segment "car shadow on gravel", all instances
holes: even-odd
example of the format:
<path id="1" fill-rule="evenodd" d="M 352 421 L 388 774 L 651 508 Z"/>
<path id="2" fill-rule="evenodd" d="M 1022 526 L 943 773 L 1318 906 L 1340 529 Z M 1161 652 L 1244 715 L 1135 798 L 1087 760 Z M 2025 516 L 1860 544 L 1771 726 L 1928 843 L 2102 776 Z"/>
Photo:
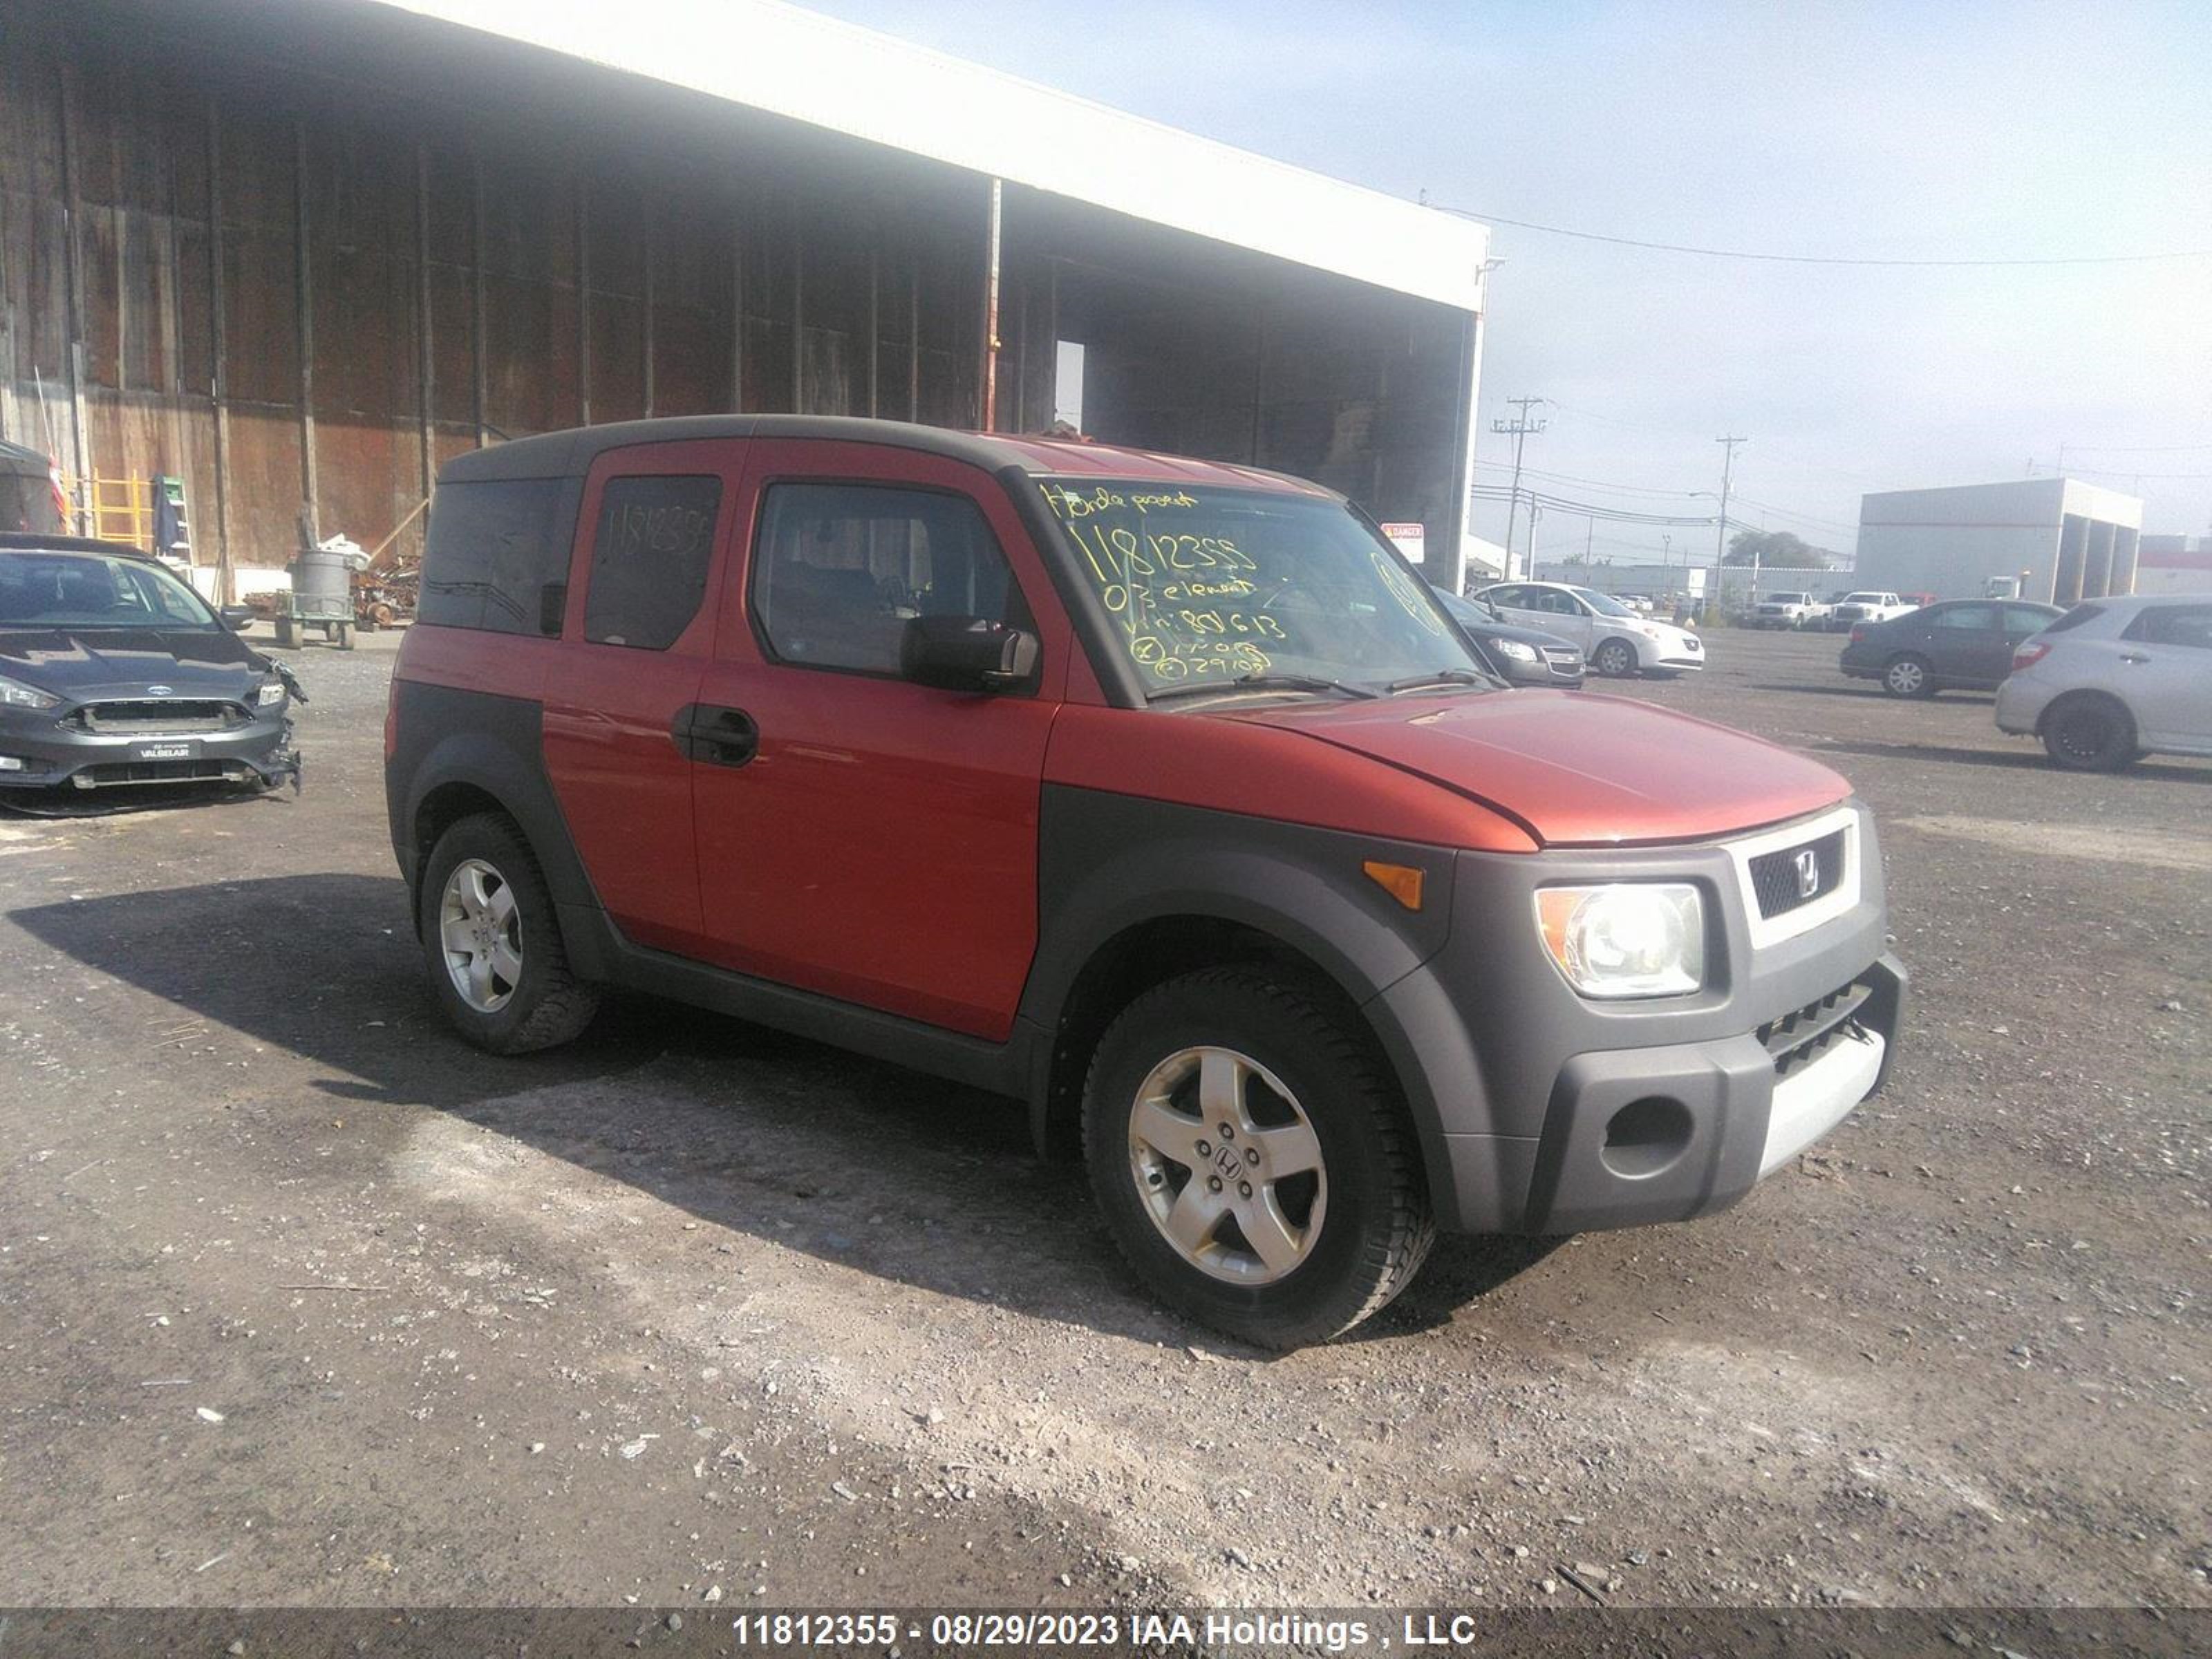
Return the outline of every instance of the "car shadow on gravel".
<path id="1" fill-rule="evenodd" d="M 1807 746 L 1811 753 L 1843 752 L 1888 760 L 1929 760 L 1949 763 L 1982 766 L 1999 769 L 2088 777 L 2108 775 L 2065 774 L 2039 752 L 2025 748 L 2014 751 L 1974 749 L 1910 743 L 1888 744 L 1860 739 L 1826 738 Z M 2147 760 L 2112 776 L 2118 780 L 2136 779 L 2212 785 L 2212 769 Z"/>
<path id="2" fill-rule="evenodd" d="M 428 992 L 399 879 L 335 873 L 252 879 L 17 908 L 7 919 L 56 951 L 258 1042 L 299 1056 L 318 1076 L 293 1088 L 301 1133 L 320 1133 L 330 1097 L 370 1106 L 427 1109 L 483 1128 L 726 1228 L 892 1281 L 1136 1340 L 1249 1358 L 1267 1357 L 1170 1315 L 1134 1283 L 1094 1215 L 1083 1170 L 1035 1158 L 1023 1109 L 1009 1100 L 739 1021 L 651 999 L 613 996 L 583 1039 L 548 1054 L 505 1059 L 483 1054 L 452 1035 Z M 1383 1338 L 1436 1328 L 1548 1254 L 1555 1242 L 1443 1239 L 1413 1289 L 1364 1334 Z"/>

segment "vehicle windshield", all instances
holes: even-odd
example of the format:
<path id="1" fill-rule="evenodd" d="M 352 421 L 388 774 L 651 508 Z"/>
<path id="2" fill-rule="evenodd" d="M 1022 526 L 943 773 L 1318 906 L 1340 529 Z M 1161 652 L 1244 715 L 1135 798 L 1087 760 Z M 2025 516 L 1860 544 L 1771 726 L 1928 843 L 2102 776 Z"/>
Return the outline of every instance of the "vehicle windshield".
<path id="1" fill-rule="evenodd" d="M 1081 568 L 1150 696 L 1249 678 L 1297 678 L 1380 690 L 1426 676 L 1470 673 L 1487 685 L 1489 678 L 1428 589 L 1388 542 L 1339 501 L 1281 493 L 1170 485 L 1151 480 L 1042 480 L 1042 495 L 1079 550 Z"/>
<path id="2" fill-rule="evenodd" d="M 171 631 L 221 628 L 213 611 L 189 586 L 156 562 L 88 553 L 14 551 L 0 552 L 0 629 L 155 628 Z"/>
<path id="3" fill-rule="evenodd" d="M 1635 617 L 1635 611 L 1610 595 L 1598 591 L 1578 586 L 1569 589 L 1601 615 L 1618 617 Z"/>

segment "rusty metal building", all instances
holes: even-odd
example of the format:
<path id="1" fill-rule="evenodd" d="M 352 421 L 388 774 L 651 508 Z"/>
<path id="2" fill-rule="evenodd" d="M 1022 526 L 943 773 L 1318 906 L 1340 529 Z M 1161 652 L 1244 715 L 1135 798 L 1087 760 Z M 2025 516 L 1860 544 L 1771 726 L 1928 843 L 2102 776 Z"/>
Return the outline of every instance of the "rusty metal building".
<path id="1" fill-rule="evenodd" d="M 1379 519 L 1423 525 L 1434 574 L 1453 575 L 1464 529 L 1487 234 L 1481 228 L 763 0 L 717 5 L 343 0 L 0 0 L 0 437 L 47 449 L 74 479 L 182 477 L 199 562 L 281 565 L 307 532 L 413 545 L 419 507 L 445 458 L 508 435 L 605 421 L 727 410 L 870 415 L 993 430 L 1040 430 L 1068 398 L 1069 345 L 1080 346 L 1083 426 L 1103 439 L 1285 469 L 1340 488 Z"/>

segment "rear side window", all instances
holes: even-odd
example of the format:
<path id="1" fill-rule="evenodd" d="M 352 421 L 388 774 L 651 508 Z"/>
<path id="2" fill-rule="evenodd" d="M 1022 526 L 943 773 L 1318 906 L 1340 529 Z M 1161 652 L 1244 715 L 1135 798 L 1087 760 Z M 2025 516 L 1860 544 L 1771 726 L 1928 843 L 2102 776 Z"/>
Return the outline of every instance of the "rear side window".
<path id="1" fill-rule="evenodd" d="M 2161 644 L 2212 651 L 2212 605 L 2191 605 L 2154 607 L 2144 610 L 2128 630 L 2126 637 L 2144 643 Z"/>
<path id="2" fill-rule="evenodd" d="M 665 651 L 696 617 L 705 593 L 722 492 L 720 479 L 708 475 L 618 477 L 605 483 L 593 544 L 586 604 L 585 637 L 590 642 Z"/>
<path id="3" fill-rule="evenodd" d="M 2003 608 L 2006 631 L 2039 632 L 2045 630 L 2057 620 L 2045 611 L 2033 606 L 2008 605 Z"/>
<path id="4" fill-rule="evenodd" d="M 790 665 L 898 676 L 906 622 L 919 616 L 974 617 L 1029 629 L 1034 625 L 1000 546 L 975 503 L 963 495 L 871 485 L 783 483 L 767 489 L 752 576 L 752 608 L 775 658 Z"/>
<path id="5" fill-rule="evenodd" d="M 2043 631 L 2046 634 L 2058 634 L 2078 628 L 2105 614 L 2105 606 L 2091 604 L 2077 605 L 2061 617 L 2051 623 Z"/>
<path id="6" fill-rule="evenodd" d="M 546 612 L 545 589 L 564 583 L 574 524 L 573 479 L 459 482 L 439 485 L 431 509 L 417 615 L 426 623 L 507 634 L 537 634 Z"/>

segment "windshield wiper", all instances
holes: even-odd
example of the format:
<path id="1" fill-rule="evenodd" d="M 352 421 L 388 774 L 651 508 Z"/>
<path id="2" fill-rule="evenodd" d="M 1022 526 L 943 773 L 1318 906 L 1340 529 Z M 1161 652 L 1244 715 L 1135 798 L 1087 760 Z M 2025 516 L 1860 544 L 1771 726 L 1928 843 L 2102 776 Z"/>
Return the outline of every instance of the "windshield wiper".
<path id="1" fill-rule="evenodd" d="M 1496 686 L 1498 682 L 1493 677 L 1475 669 L 1451 667 L 1409 677 L 1390 683 L 1384 687 L 1385 691 L 1391 694 L 1419 688 L 1451 684 L 1463 684 L 1489 688 Z"/>
<path id="2" fill-rule="evenodd" d="M 1259 672 L 1245 674 L 1225 683 L 1204 683 L 1182 685 L 1152 693 L 1152 701 L 1206 693 L 1222 693 L 1237 690 L 1267 690 L 1273 689 L 1333 691 L 1358 699 L 1374 699 L 1382 695 L 1375 690 L 1324 677 L 1291 673 Z"/>

